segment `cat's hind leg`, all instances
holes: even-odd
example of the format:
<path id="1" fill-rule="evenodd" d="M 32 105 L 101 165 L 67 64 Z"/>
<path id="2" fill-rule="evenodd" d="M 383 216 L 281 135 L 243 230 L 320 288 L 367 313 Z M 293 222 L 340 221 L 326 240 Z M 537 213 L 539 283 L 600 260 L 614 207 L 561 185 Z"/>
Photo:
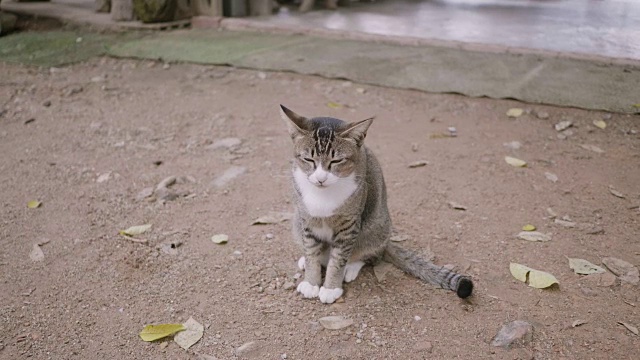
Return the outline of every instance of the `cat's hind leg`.
<path id="1" fill-rule="evenodd" d="M 363 261 L 354 261 L 356 262 L 347 263 L 345 267 L 345 274 L 344 281 L 348 283 L 354 281 L 357 277 L 358 276 L 360 271 L 365 264 Z"/>

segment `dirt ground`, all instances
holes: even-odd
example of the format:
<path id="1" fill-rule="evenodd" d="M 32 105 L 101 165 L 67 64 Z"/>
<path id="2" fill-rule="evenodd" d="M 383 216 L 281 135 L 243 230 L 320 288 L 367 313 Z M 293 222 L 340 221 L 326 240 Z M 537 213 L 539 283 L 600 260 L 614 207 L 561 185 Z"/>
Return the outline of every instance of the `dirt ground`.
<path id="1" fill-rule="evenodd" d="M 0 359 L 232 359 L 238 356 L 259 359 L 481 359 L 633 359 L 638 353 L 640 338 L 617 322 L 640 327 L 640 293 L 638 286 L 597 276 L 579 276 L 570 269 L 565 256 L 585 259 L 600 266 L 602 257 L 616 257 L 640 266 L 640 127 L 638 117 L 502 101 L 388 89 L 323 78 L 218 67 L 101 58 L 64 68 L 40 69 L 0 63 Z M 289 177 L 290 142 L 278 112 L 280 102 L 302 114 L 334 116 L 353 121 L 376 115 L 366 141 L 377 155 L 385 171 L 390 209 L 397 231 L 410 237 L 405 246 L 435 254 L 439 264 L 454 264 L 475 279 L 475 295 L 467 301 L 396 271 L 380 283 L 368 267 L 346 289 L 345 301 L 331 305 L 301 298 L 290 285 L 298 281 L 296 262 L 301 253 L 291 240 L 289 222 L 251 226 L 253 219 L 274 212 L 292 212 Z M 206 326 L 203 338 L 186 352 L 170 339 L 145 343 L 137 335 L 146 324 L 185 322 L 190 316 Z M 499 328 L 515 319 L 534 324 L 533 340 L 508 350 L 489 345 Z M 559 288 L 537 290 L 513 278 L 508 269 L 511 261 L 555 274 Z M 169 176 L 177 176 L 174 200 L 140 199 L 143 189 L 154 186 Z M 318 318 L 338 314 L 354 320 L 353 326 L 334 331 L 321 328 Z M 549 242 L 526 242 L 515 237 L 527 223 L 552 236 Z M 154 225 L 139 244 L 118 234 L 118 230 L 146 223 Z M 508 166 L 503 157 L 512 156 L 528 161 L 526 168 Z M 572 228 L 556 224 L 548 209 L 576 224 Z M 553 126 L 564 119 L 574 122 L 568 132 L 558 133 Z M 39 243 L 45 258 L 39 261 L 29 259 L 34 245 Z M 513 106 L 527 110 L 515 120 L 504 115 Z M 228 234 L 227 245 L 213 244 L 211 235 Z M 226 147 L 217 140 L 237 137 L 242 143 Z M 603 131 L 591 123 L 602 118 L 609 124 Z M 30 199 L 43 202 L 39 209 L 26 208 Z M 423 159 L 427 166 L 409 169 L 408 164 Z M 458 137 L 445 137 L 450 126 L 456 127 Z M 515 150 L 503 144 L 519 140 L 521 148 Z M 463 204 L 467 210 L 454 210 L 448 202 Z M 235 350 L 247 342 L 255 342 L 249 350 Z M 229 169 L 239 176 L 219 178 Z M 557 182 L 547 179 L 546 171 L 557 175 Z M 598 146 L 601 154 L 580 145 Z M 610 185 L 625 197 L 613 196 Z M 587 323 L 572 328 L 577 319 Z"/>

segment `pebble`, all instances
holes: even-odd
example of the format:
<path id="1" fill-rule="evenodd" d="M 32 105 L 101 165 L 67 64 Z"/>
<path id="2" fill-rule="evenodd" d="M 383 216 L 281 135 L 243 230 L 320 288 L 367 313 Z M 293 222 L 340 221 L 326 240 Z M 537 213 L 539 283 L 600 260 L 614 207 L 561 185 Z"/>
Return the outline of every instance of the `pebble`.
<path id="1" fill-rule="evenodd" d="M 246 343 L 235 349 L 235 352 L 236 356 L 240 357 L 245 356 L 254 351 L 258 348 L 258 347 L 255 341 L 251 341 Z"/>
<path id="2" fill-rule="evenodd" d="M 142 189 L 136 196 L 136 201 L 141 201 L 153 195 L 154 191 L 155 190 L 151 187 L 149 187 Z"/>
<path id="3" fill-rule="evenodd" d="M 291 282 L 292 281 L 288 281 L 284 283 L 283 288 L 285 290 L 290 290 L 294 288 L 295 287 L 295 283 Z"/>
<path id="4" fill-rule="evenodd" d="M 522 146 L 522 144 L 518 141 L 510 141 L 512 142 L 505 143 L 502 145 L 508 148 L 513 150 L 517 150 L 521 148 Z"/>
<path id="5" fill-rule="evenodd" d="M 72 85 L 64 89 L 63 94 L 63 95 L 67 97 L 70 96 L 77 94 L 83 91 L 84 90 L 82 86 L 78 85 Z"/>
<path id="6" fill-rule="evenodd" d="M 172 175 L 173 176 L 169 176 L 164 179 L 157 185 L 156 190 L 160 190 L 162 188 L 167 188 L 171 186 L 176 183 L 177 179 L 177 177 Z"/>
<path id="7" fill-rule="evenodd" d="M 273 234 L 269 233 L 268 233 L 263 237 L 267 240 L 270 240 L 274 239 L 275 236 Z"/>
<path id="8" fill-rule="evenodd" d="M 420 321 L 422 318 L 420 316 L 416 315 L 415 317 L 414 315 L 414 320 L 416 321 Z"/>
<path id="9" fill-rule="evenodd" d="M 533 337 L 533 325 L 525 321 L 517 320 L 503 326 L 491 342 L 491 345 L 497 347 L 509 348 L 513 345 L 523 345 L 531 341 Z"/>
<path id="10" fill-rule="evenodd" d="M 427 341 L 422 341 L 424 342 L 419 342 L 414 345 L 414 350 L 416 351 L 432 353 L 433 346 L 431 342 Z"/>
<path id="11" fill-rule="evenodd" d="M 573 124 L 571 121 L 565 120 L 566 121 L 562 121 L 554 125 L 555 130 L 560 131 L 561 131 L 565 130 L 573 125 Z"/>
<path id="12" fill-rule="evenodd" d="M 214 141 L 212 144 L 205 147 L 207 149 L 215 150 L 220 149 L 230 149 L 239 146 L 242 142 L 242 140 L 238 138 L 232 137 L 228 137 L 230 138 L 225 138 Z"/>
<path id="13" fill-rule="evenodd" d="M 548 112 L 540 111 L 541 112 L 537 112 L 536 115 L 539 119 L 547 119 L 549 118 L 549 114 Z"/>
<path id="14" fill-rule="evenodd" d="M 232 166 L 226 170 L 223 174 L 217 177 L 212 181 L 211 185 L 218 188 L 222 188 L 228 184 L 233 180 L 238 177 L 242 175 L 247 171 L 246 167 Z"/>
<path id="15" fill-rule="evenodd" d="M 52 103 L 50 100 L 46 100 L 45 102 L 44 100 L 43 106 L 48 107 L 50 107 Z"/>

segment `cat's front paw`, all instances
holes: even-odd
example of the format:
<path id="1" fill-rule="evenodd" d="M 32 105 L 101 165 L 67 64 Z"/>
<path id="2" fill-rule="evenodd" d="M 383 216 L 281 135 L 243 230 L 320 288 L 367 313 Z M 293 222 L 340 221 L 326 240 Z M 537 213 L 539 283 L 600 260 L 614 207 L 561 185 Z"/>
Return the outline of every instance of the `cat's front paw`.
<path id="1" fill-rule="evenodd" d="M 314 286 L 309 283 L 310 282 L 304 281 L 298 285 L 297 290 L 300 293 L 306 298 L 314 298 L 319 296 L 319 292 L 320 292 L 319 286 Z"/>
<path id="2" fill-rule="evenodd" d="M 320 302 L 330 304 L 335 302 L 343 293 L 343 289 L 339 288 L 331 289 L 325 288 L 324 286 L 320 288 L 319 293 Z"/>

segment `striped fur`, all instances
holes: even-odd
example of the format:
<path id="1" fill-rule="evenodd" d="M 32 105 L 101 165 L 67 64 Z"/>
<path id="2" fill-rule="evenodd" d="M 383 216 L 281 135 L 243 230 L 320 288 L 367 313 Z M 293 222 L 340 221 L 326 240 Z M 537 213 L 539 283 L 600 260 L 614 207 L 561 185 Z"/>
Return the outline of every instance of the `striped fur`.
<path id="1" fill-rule="evenodd" d="M 384 259 L 406 272 L 426 282 L 455 291 L 461 299 L 470 296 L 474 285 L 469 278 L 434 264 L 412 252 L 389 241 L 392 226 L 387 206 L 386 188 L 381 167 L 373 154 L 363 143 L 372 119 L 350 123 L 338 119 L 325 117 L 307 119 L 282 106 L 283 116 L 294 144 L 292 173 L 296 209 L 293 224 L 293 235 L 304 251 L 304 257 L 298 262 L 305 271 L 304 281 L 299 284 L 298 291 L 306 298 L 319 297 L 322 302 L 331 303 L 342 295 L 343 281 L 351 281 L 355 279 L 363 263 L 374 264 Z M 322 267 L 327 269 L 323 283 Z"/>

